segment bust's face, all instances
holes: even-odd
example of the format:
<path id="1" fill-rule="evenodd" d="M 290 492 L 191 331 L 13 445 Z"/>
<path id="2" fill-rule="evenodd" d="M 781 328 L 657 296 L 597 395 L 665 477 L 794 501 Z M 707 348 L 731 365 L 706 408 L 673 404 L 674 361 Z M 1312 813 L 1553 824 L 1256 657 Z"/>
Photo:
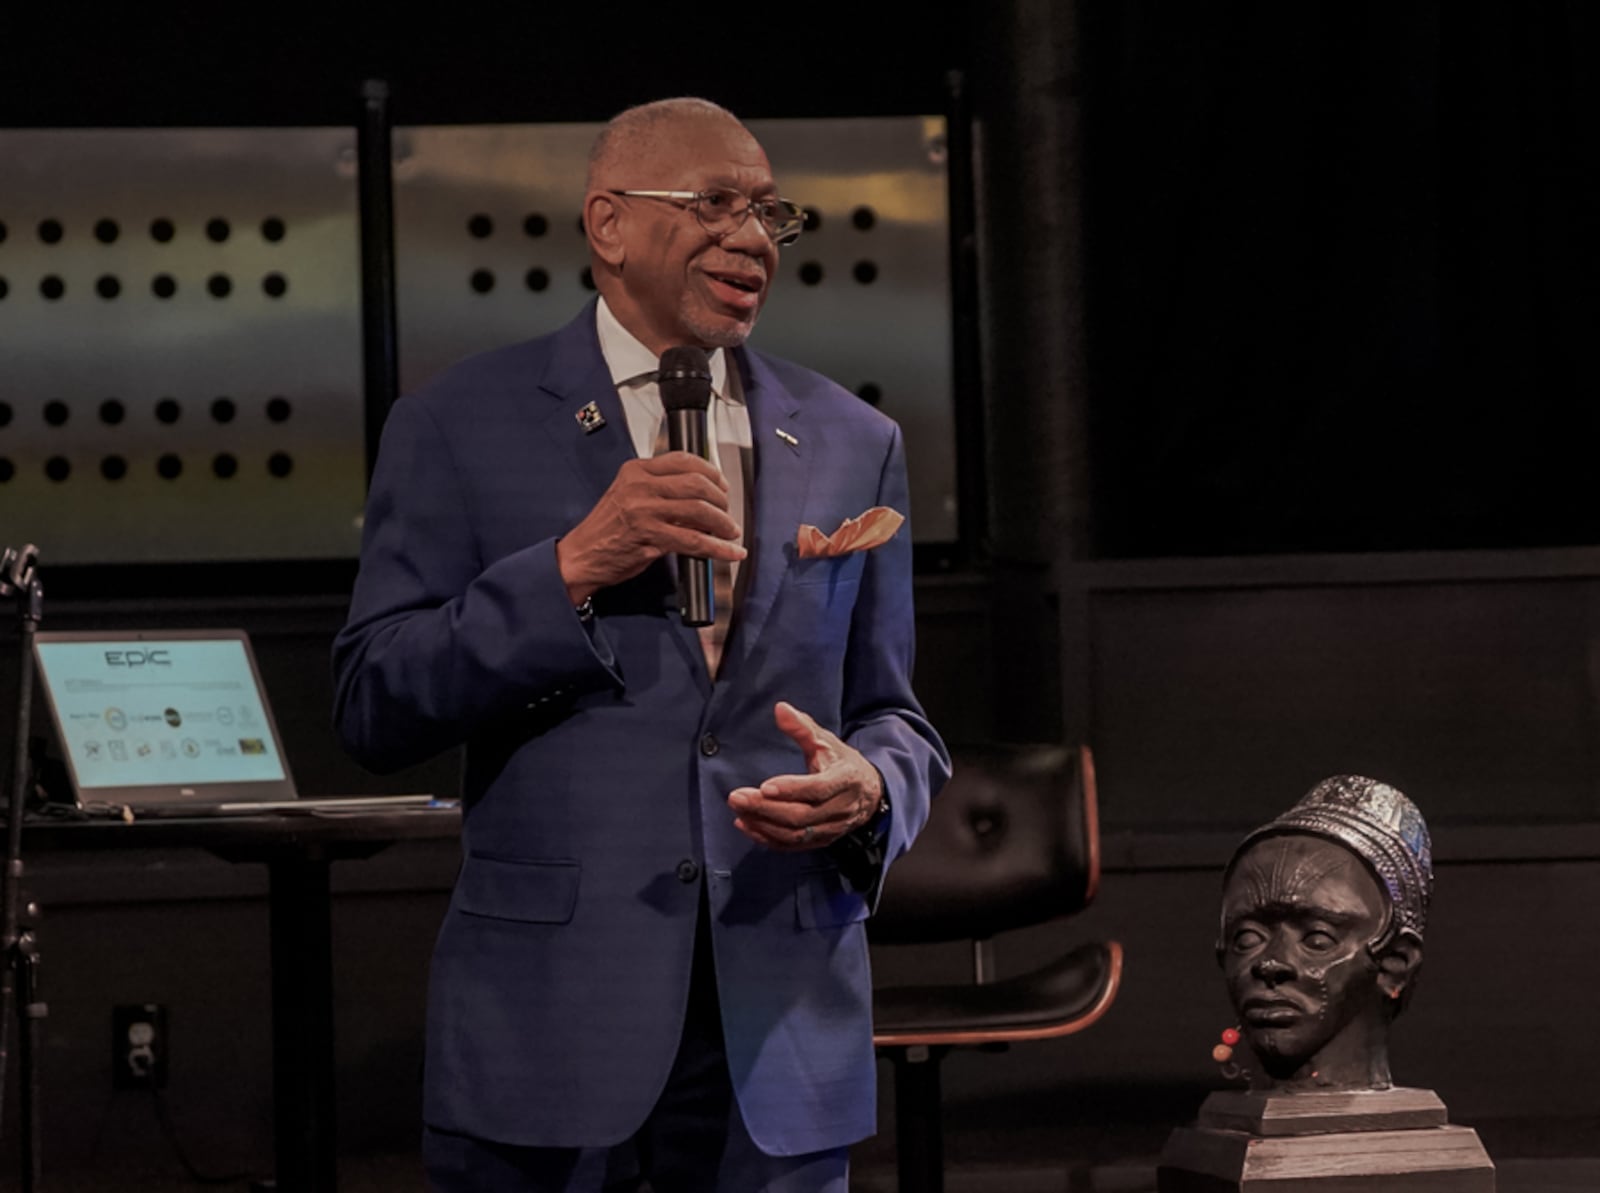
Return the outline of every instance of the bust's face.
<path id="1" fill-rule="evenodd" d="M 1362 1051 L 1382 1048 L 1387 1021 L 1382 1012 L 1383 993 L 1377 985 L 1378 966 L 1365 948 L 1383 926 L 1387 903 L 1374 877 L 1352 853 L 1329 840 L 1302 834 L 1289 834 L 1259 840 L 1240 857 L 1230 875 L 1223 896 L 1221 959 L 1231 998 L 1243 1032 L 1271 1078 L 1280 1082 L 1297 1078 L 1322 1084 L 1360 1084 Z"/>

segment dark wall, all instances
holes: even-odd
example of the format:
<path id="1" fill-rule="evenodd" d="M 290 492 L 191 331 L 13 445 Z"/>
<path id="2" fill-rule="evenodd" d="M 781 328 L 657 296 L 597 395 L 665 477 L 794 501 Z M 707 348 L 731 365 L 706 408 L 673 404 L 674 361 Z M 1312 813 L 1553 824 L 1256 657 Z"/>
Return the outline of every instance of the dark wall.
<path id="1" fill-rule="evenodd" d="M 680 5 L 634 6 L 601 13 L 581 5 L 530 4 L 479 9 L 416 8 L 409 17 L 389 9 L 383 19 L 332 9 L 317 16 L 224 8 L 201 13 L 189 6 L 155 4 L 78 21 L 13 11 L 5 16 L 9 67 L 0 79 L 0 121 L 11 126 L 352 124 L 358 121 L 362 80 L 382 77 L 392 85 L 396 123 L 593 121 L 638 102 L 679 94 L 703 94 L 750 118 L 921 113 L 942 110 L 943 72 L 965 60 L 967 5 L 870 4 L 823 2 L 770 12 L 734 6 L 702 11 Z"/>
<path id="2" fill-rule="evenodd" d="M 1541 573 L 1528 555 L 1389 557 L 1302 560 L 1298 574 L 1264 560 L 1252 571 L 1216 561 L 1097 565 L 1073 574 L 1081 617 L 1069 672 L 1075 717 L 1094 744 L 1103 791 L 1102 823 L 1147 832 L 1213 827 L 1241 833 L 1273 816 L 1327 775 L 1350 772 L 1382 777 L 1411 795 L 1434 825 L 1600 824 L 1600 693 L 1593 664 L 1600 633 L 1600 551 L 1548 553 Z"/>
<path id="3" fill-rule="evenodd" d="M 1587 459 L 1597 428 L 1595 356 L 1584 348 L 1600 309 L 1592 279 L 1600 262 L 1592 171 L 1593 54 L 1600 44 L 1596 10 L 1579 2 L 1526 4 L 1476 0 L 1447 4 L 1084 5 L 1090 301 L 1098 552 L 1110 557 L 1590 544 L 1600 538 L 1600 507 L 1588 498 Z"/>

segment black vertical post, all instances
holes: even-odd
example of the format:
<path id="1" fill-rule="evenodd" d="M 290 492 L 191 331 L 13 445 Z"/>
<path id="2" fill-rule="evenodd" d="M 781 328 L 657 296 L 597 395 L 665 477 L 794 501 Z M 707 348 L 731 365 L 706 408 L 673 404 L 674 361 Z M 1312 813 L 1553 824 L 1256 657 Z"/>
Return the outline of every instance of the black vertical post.
<path id="1" fill-rule="evenodd" d="M 1000 741 L 1083 741 L 1090 727 L 1063 721 L 1061 633 L 1078 633 L 1060 622 L 1056 578 L 1092 555 L 1088 381 L 1084 324 L 1081 107 L 1076 0 L 995 0 L 985 6 L 975 39 L 971 93 L 975 129 L 985 363 L 989 567 L 994 603 L 1008 627 L 993 640 L 995 674 L 1006 678 L 1008 716 L 996 720 L 993 731 Z"/>
<path id="2" fill-rule="evenodd" d="M 944 1154 L 942 1128 L 941 1065 L 948 1046 L 912 1046 L 888 1049 L 895 1073 L 897 1186 L 900 1193 L 944 1193 Z"/>
<path id="3" fill-rule="evenodd" d="M 986 370 L 993 548 L 998 562 L 1043 569 L 1059 559 L 1085 559 L 1091 552 L 1088 384 L 1084 330 L 1081 103 L 1077 38 L 1077 5 L 1070 0 L 998 0 L 985 9 L 972 87 L 981 163 L 980 196 Z"/>
<path id="4" fill-rule="evenodd" d="M 27 909 L 30 922 L 17 941 L 17 996 L 21 1018 L 19 1036 L 20 1103 L 18 1123 L 21 1148 L 19 1154 L 23 1181 L 20 1193 L 33 1193 L 42 1188 L 42 1089 L 39 1059 L 41 1023 L 47 1012 L 47 1005 L 39 998 L 38 985 L 39 957 L 36 938 L 30 924 L 37 918 L 38 907 L 30 903 Z"/>
<path id="5" fill-rule="evenodd" d="M 367 477 L 370 481 L 383 425 L 398 392 L 397 309 L 396 299 L 391 134 L 388 85 L 383 80 L 368 80 L 363 87 L 364 112 L 358 138 L 358 219 L 360 231 L 362 286 L 365 448 Z"/>
<path id="6" fill-rule="evenodd" d="M 964 562 L 971 562 L 983 552 L 988 508 L 984 440 L 984 391 L 980 349 L 980 320 L 972 115 L 965 74 L 953 70 L 946 75 L 946 119 L 948 218 L 952 307 L 952 363 L 958 504 L 958 539 Z"/>
<path id="7" fill-rule="evenodd" d="M 12 741 L 13 767 L 6 803 L 7 833 L 0 887 L 0 1122 L 3 1118 L 13 1012 L 18 1013 L 20 1078 L 16 1086 L 22 1104 L 17 1121 L 21 1137 L 19 1193 L 33 1193 L 41 1184 L 40 1084 L 38 1070 L 38 1022 L 47 1008 L 37 999 L 36 982 L 39 959 L 32 924 L 38 908 L 21 906 L 24 869 L 21 844 L 30 768 L 28 749 L 34 669 L 34 639 L 42 617 L 43 591 L 36 568 L 37 549 L 30 543 L 19 551 L 6 547 L 0 555 L 0 598 L 16 599 L 19 618 L 19 652 L 16 731 Z"/>
<path id="8" fill-rule="evenodd" d="M 276 1186 L 279 1193 L 332 1193 L 337 1188 L 331 926 L 329 902 L 330 865 L 324 856 L 292 856 L 275 857 L 269 865 Z"/>

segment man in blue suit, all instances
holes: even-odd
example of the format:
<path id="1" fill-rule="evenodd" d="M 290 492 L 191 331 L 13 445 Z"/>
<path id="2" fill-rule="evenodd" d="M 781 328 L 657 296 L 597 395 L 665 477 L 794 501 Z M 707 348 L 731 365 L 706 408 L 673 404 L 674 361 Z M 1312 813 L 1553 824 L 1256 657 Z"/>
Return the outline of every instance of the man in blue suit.
<path id="1" fill-rule="evenodd" d="M 463 863 L 435 949 L 429 999 L 423 1148 L 437 1190 L 631 1190 L 644 1178 L 657 1193 L 844 1193 L 848 1145 L 874 1131 L 875 1083 L 865 931 L 883 867 L 911 844 L 948 772 L 948 755 L 912 693 L 913 623 L 909 529 L 874 549 L 831 555 L 796 548 L 803 523 L 828 531 L 872 507 L 909 510 L 901 434 L 891 421 L 818 374 L 744 348 L 800 210 L 779 197 L 762 147 L 727 111 L 687 98 L 630 109 L 609 124 L 592 151 L 583 216 L 600 300 L 555 334 L 466 360 L 393 408 L 382 436 L 349 621 L 335 643 L 336 722 L 352 754 L 374 770 L 403 766 L 465 742 Z M 662 352 L 685 344 L 711 352 L 710 436 L 718 463 L 658 447 L 663 416 L 656 371 Z M 711 558 L 732 580 L 732 624 L 696 632 L 678 615 L 672 555 Z"/>

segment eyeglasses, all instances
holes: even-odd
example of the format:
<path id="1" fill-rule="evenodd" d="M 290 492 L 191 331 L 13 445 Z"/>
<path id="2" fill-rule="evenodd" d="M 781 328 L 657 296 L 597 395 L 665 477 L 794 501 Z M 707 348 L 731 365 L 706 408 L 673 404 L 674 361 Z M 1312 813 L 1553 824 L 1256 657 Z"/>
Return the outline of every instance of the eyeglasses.
<path id="1" fill-rule="evenodd" d="M 710 188 L 699 192 L 664 190 L 611 190 L 614 195 L 659 199 L 687 205 L 703 228 L 718 239 L 733 235 L 753 212 L 775 245 L 785 246 L 796 242 L 804 227 L 805 215 L 800 206 L 783 198 L 749 199 L 738 191 L 722 188 Z"/>

